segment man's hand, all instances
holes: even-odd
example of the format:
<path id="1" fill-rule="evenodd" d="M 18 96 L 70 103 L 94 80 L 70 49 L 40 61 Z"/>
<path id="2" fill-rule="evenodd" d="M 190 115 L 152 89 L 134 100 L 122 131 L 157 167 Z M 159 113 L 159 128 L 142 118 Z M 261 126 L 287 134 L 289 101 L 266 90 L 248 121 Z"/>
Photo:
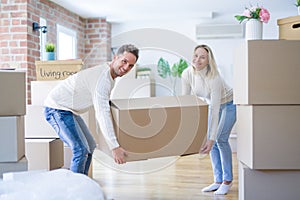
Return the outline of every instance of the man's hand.
<path id="1" fill-rule="evenodd" d="M 118 147 L 114 149 L 113 148 L 112 152 L 114 160 L 117 164 L 122 164 L 126 163 L 125 156 L 127 156 L 127 152 L 121 147 Z"/>
<path id="2" fill-rule="evenodd" d="M 210 151 L 214 143 L 214 140 L 208 140 L 202 148 L 201 147 L 200 153 L 203 154 L 208 154 Z"/>

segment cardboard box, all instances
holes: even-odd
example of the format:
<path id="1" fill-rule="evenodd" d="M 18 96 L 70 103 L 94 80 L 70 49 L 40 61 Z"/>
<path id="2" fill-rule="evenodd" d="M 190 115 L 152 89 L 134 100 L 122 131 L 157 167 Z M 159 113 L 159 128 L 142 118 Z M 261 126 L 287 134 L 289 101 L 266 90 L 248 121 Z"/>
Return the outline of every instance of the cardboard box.
<path id="1" fill-rule="evenodd" d="M 7 116 L 9 117 L 0 116 L 0 162 L 16 162 L 22 158 L 25 154 L 25 148 L 24 129 L 24 116 Z"/>
<path id="2" fill-rule="evenodd" d="M 25 139 L 25 150 L 26 156 L 28 160 L 28 170 L 44 170 L 42 169 L 50 170 L 60 168 L 64 165 L 64 147 L 63 142 L 59 139 Z"/>
<path id="3" fill-rule="evenodd" d="M 292 171 L 284 170 L 253 170 L 249 168 L 245 165 L 243 163 L 239 162 L 238 166 L 239 170 L 238 182 L 239 186 L 239 200 L 253 200 L 257 199 L 271 200 L 294 199 L 299 199 L 299 189 L 300 170 L 290 170 Z"/>
<path id="4" fill-rule="evenodd" d="M 15 71 L 4 70 L 0 70 L 0 92 L 1 96 L 0 101 L 0 116 L 10 116 L 25 115 L 26 113 L 26 76 L 25 72 Z"/>
<path id="5" fill-rule="evenodd" d="M 55 131 L 51 126 L 46 120 L 44 114 L 44 106 L 34 105 L 27 105 L 27 113 L 25 116 L 25 138 L 59 138 L 59 137 Z M 95 123 L 96 123 L 93 109 L 90 110 L 92 111 L 89 111 L 79 116 L 81 116 L 92 133 L 96 133 L 96 127 Z"/>
<path id="6" fill-rule="evenodd" d="M 235 104 L 253 105 L 258 104 L 300 104 L 300 81 L 299 77 L 300 71 L 300 61 L 299 57 L 300 47 L 300 41 L 282 40 L 249 40 L 244 43 L 237 51 L 235 54 L 234 69 L 234 84 L 233 91 Z"/>
<path id="7" fill-rule="evenodd" d="M 44 110 L 44 106 L 31 105 L 27 105 L 27 113 L 25 116 L 25 138 L 59 138 L 59 137 L 55 131 L 51 126 L 46 120 L 45 118 L 43 108 Z"/>
<path id="8" fill-rule="evenodd" d="M 80 59 L 76 60 L 64 60 L 44 61 L 35 61 L 36 69 L 36 73 L 37 79 L 38 81 L 51 80 L 61 80 L 65 79 L 71 75 L 75 74 L 83 68 L 83 61 Z"/>
<path id="9" fill-rule="evenodd" d="M 47 96 L 50 92 L 57 84 L 61 82 L 60 80 L 53 80 L 51 81 L 31 81 L 31 103 L 32 105 L 36 105 L 43 106 L 44 104 L 44 102 Z"/>
<path id="10" fill-rule="evenodd" d="M 0 162 L 0 177 L 1 179 L 4 173 L 12 172 L 16 172 L 27 171 L 28 169 L 28 162 L 25 156 L 23 156 L 19 161 L 15 162 Z"/>
<path id="11" fill-rule="evenodd" d="M 200 148 L 206 137 L 207 129 L 208 105 L 195 96 L 189 95 L 185 96 L 172 96 L 130 99 L 112 100 L 111 110 L 116 134 L 119 144 L 130 153 L 126 159 L 128 161 L 142 160 L 160 157 L 184 155 L 199 153 Z M 104 139 L 99 139 L 100 143 L 98 148 L 111 156 L 111 151 L 108 149 Z"/>
<path id="12" fill-rule="evenodd" d="M 300 40 L 300 15 L 296 15 L 298 16 L 294 16 L 277 20 L 277 23 L 279 27 L 279 39 L 294 40 Z"/>
<path id="13" fill-rule="evenodd" d="M 263 106 L 250 106 L 237 106 L 237 120 L 236 124 L 238 133 L 237 134 L 237 155 L 238 159 L 252 169 L 260 169 L 277 170 L 279 169 L 300 170 L 300 150 L 299 146 L 300 136 L 300 125 L 299 121 L 300 117 L 300 105 Z"/>

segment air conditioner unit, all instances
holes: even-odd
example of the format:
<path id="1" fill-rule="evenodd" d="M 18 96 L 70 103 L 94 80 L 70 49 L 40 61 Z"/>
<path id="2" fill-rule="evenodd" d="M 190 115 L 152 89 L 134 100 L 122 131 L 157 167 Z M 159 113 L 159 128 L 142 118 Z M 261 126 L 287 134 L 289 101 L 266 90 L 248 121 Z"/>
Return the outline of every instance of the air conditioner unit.
<path id="1" fill-rule="evenodd" d="M 204 24 L 200 25 L 197 25 L 196 28 L 196 39 L 204 39 L 223 38 L 236 38 L 243 37 L 243 25 L 241 24 Z"/>

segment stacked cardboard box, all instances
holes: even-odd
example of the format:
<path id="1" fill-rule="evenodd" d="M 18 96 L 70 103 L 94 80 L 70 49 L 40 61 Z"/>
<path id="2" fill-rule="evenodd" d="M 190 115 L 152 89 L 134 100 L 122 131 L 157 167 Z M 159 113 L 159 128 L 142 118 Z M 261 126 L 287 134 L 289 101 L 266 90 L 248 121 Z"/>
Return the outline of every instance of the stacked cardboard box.
<path id="1" fill-rule="evenodd" d="M 297 196 L 297 190 L 289 190 L 294 187 L 295 182 L 286 182 L 279 188 L 275 180 L 280 174 L 281 180 L 287 179 L 291 176 L 299 177 L 300 171 L 300 149 L 297 147 L 300 140 L 300 126 L 299 122 L 300 114 L 300 79 L 298 78 L 300 73 L 300 62 L 298 54 L 300 50 L 300 41 L 284 40 L 254 40 L 252 41 L 246 41 L 236 52 L 234 67 L 234 103 L 237 104 L 237 155 L 239 162 L 239 199 L 265 199 L 267 193 L 268 199 L 277 199 L 282 194 L 289 194 L 289 196 Z M 271 192 L 265 192 L 266 183 Z"/>
<path id="2" fill-rule="evenodd" d="M 83 67 L 83 62 L 80 58 L 76 60 L 64 60 L 44 61 L 37 61 L 35 62 L 36 68 L 36 73 L 37 79 L 38 81 L 55 80 L 62 80 L 76 73 L 82 69 Z"/>
<path id="3" fill-rule="evenodd" d="M 300 25 L 299 27 L 300 21 L 300 15 L 296 16 L 294 16 L 277 20 L 277 23 L 279 27 L 279 39 L 296 40 L 300 40 Z"/>
<path id="4" fill-rule="evenodd" d="M 25 117 L 25 148 L 26 156 L 28 159 L 29 164 L 28 166 L 29 170 L 50 170 L 59 168 L 64 166 L 64 147 L 63 143 L 53 129 L 45 119 L 43 111 L 43 106 L 45 98 L 52 88 L 53 88 L 62 80 L 78 72 L 83 66 L 83 62 L 80 60 L 68 60 L 46 61 L 35 61 L 36 67 L 37 81 L 31 81 L 31 94 L 32 104 L 27 106 L 27 113 Z"/>
<path id="5" fill-rule="evenodd" d="M 15 71 L 10 71 L 0 70 L 0 92 L 1 96 L 0 101 L 0 164 L 0 177 L 2 177 L 2 174 L 8 172 L 23 171 L 27 171 L 27 160 L 25 156 L 24 126 L 24 116 L 26 113 L 26 77 L 25 72 Z"/>

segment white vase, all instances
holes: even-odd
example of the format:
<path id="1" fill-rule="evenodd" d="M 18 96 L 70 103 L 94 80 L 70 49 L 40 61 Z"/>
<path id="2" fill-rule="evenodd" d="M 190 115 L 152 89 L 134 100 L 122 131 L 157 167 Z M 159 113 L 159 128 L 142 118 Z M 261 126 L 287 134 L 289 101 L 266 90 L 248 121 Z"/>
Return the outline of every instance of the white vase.
<path id="1" fill-rule="evenodd" d="M 300 15 L 300 6 L 297 7 L 298 11 L 298 15 Z"/>
<path id="2" fill-rule="evenodd" d="M 262 22 L 256 19 L 249 19 L 246 24 L 245 39 L 248 40 L 261 40 L 262 38 L 263 30 L 263 26 Z"/>

